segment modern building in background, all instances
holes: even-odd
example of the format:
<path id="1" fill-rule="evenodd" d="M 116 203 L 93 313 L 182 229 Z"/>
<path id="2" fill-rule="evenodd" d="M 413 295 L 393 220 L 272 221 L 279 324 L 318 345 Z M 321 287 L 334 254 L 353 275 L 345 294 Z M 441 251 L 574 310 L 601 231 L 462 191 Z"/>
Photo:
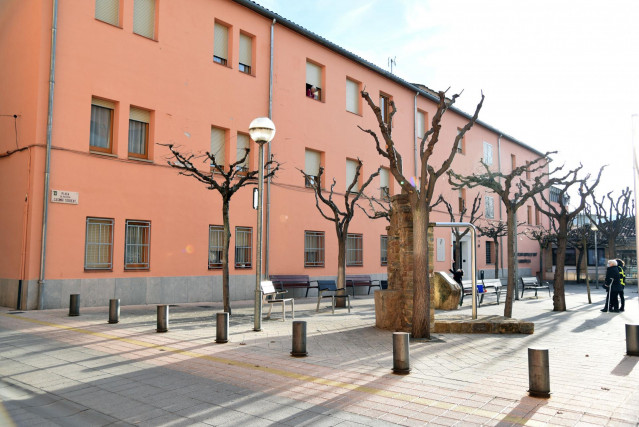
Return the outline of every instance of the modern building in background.
<path id="1" fill-rule="evenodd" d="M 200 154 L 211 150 L 225 166 L 236 161 L 248 147 L 251 153 L 243 168 L 257 169 L 256 145 L 248 136 L 248 125 L 255 117 L 270 116 L 278 131 L 267 149 L 282 166 L 276 177 L 266 185 L 264 264 L 265 274 L 308 274 L 312 279 L 336 276 L 337 242 L 333 224 L 318 214 L 313 193 L 300 171 L 314 175 L 324 166 L 323 188 L 329 189 L 334 178 L 340 199 L 352 178 L 357 159 L 364 163 L 360 183 L 381 166 L 382 171 L 366 195 L 384 200 L 399 190 L 372 139 L 357 127 L 378 130 L 375 116 L 358 94 L 364 87 L 388 116 L 392 100 L 398 110 L 393 119 L 393 137 L 404 160 L 404 175 L 418 175 L 415 152 L 436 110 L 436 99 L 426 87 L 409 83 L 248 0 L 103 0 L 74 2 L 50 0 L 5 0 L 0 5 L 0 179 L 0 305 L 25 309 L 66 307 L 70 293 L 81 293 L 83 306 L 107 306 L 109 298 L 120 298 L 123 304 L 221 301 L 221 246 L 222 204 L 220 196 L 192 178 L 181 176 L 167 164 L 170 152 L 163 144 L 174 144 L 180 151 Z M 480 172 L 480 160 L 506 173 L 542 154 L 480 120 L 460 143 L 452 168 L 459 173 Z M 253 299 L 255 285 L 256 212 L 252 207 L 252 187 L 242 189 L 231 201 L 231 300 Z M 386 220 L 372 220 L 359 212 L 348 229 L 347 274 L 386 275 Z M 498 197 L 482 189 L 452 191 L 444 178 L 437 189 L 456 210 L 481 194 L 483 221 L 506 220 Z M 444 160 L 459 129 L 468 121 L 469 115 L 454 108 L 447 113 L 434 158 Z M 435 229 L 435 269 L 448 271 L 453 255 L 451 230 Z M 538 244 L 521 235 L 518 245 L 520 275 L 538 273 Z M 497 257 L 504 266 L 505 252 L 496 253 L 487 238 L 480 238 L 476 249 L 478 265 L 491 278 Z M 544 221 L 531 203 L 519 211 L 519 219 L 536 228 Z M 460 255 L 467 272 L 470 267 L 470 238 L 466 239 Z M 433 215 L 438 222 L 451 220 L 441 204 Z M 211 169 L 202 159 L 202 170 Z"/>

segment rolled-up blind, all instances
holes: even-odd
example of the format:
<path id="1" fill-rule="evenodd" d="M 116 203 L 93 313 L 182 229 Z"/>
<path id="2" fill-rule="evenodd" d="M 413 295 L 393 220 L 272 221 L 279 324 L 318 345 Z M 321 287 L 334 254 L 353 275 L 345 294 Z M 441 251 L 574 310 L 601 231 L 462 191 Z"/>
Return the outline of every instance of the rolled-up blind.
<path id="1" fill-rule="evenodd" d="M 117 26 L 119 26 L 119 0 L 95 0 L 95 18 L 104 22 Z"/>
<path id="2" fill-rule="evenodd" d="M 215 156 L 216 163 L 220 166 L 225 166 L 225 132 L 223 129 L 212 127 L 211 130 L 210 146 L 210 150 L 211 154 Z"/>
<path id="3" fill-rule="evenodd" d="M 154 38 L 155 22 L 155 0 L 134 0 L 133 32 L 140 35 L 153 39 Z"/>
<path id="4" fill-rule="evenodd" d="M 311 150 L 305 150 L 305 174 L 313 176 L 319 176 L 319 171 L 321 159 L 321 156 L 319 152 Z"/>
<path id="5" fill-rule="evenodd" d="M 347 78 L 346 81 L 346 110 L 355 114 L 359 114 L 359 83 L 356 82 Z"/>
<path id="6" fill-rule="evenodd" d="M 223 59 L 228 60 L 228 28 L 220 23 L 215 23 L 214 32 L 214 55 Z"/>
<path id="7" fill-rule="evenodd" d="M 239 61 L 240 63 L 248 66 L 252 66 L 252 38 L 244 34 L 240 34 L 239 53 Z"/>
<path id="8" fill-rule="evenodd" d="M 355 177 L 356 173 L 357 166 L 357 162 L 353 160 L 347 159 L 346 162 L 346 182 L 345 189 L 348 189 L 352 182 Z M 353 186 L 352 191 L 357 191 L 358 189 L 358 183 L 357 183 Z"/>
<path id="9" fill-rule="evenodd" d="M 307 61 L 306 66 L 306 83 L 321 89 L 322 83 L 322 78 L 321 67 Z"/>

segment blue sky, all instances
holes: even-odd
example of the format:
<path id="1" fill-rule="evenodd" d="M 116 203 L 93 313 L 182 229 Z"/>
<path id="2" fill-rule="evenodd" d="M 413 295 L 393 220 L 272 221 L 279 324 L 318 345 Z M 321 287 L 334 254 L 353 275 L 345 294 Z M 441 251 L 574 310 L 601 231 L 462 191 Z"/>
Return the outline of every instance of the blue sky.
<path id="1" fill-rule="evenodd" d="M 599 194 L 632 185 L 632 115 L 639 113 L 639 0 L 540 0 L 530 1 L 508 0 L 314 0 L 258 0 L 261 5 L 387 70 L 389 58 L 396 58 L 395 74 L 408 81 L 422 83 L 436 90 L 465 91 L 456 104 L 462 110 L 472 113 L 482 90 L 487 97 L 479 119 L 541 151 L 558 151 L 555 162 L 573 168 L 581 161 L 585 170 L 595 175 L 601 165 L 607 164 Z"/>

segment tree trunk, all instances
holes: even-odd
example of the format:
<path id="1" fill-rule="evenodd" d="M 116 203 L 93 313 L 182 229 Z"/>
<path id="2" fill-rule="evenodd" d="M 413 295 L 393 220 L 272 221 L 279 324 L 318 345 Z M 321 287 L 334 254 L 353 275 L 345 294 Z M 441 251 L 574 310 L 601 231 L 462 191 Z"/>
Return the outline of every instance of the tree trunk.
<path id="1" fill-rule="evenodd" d="M 346 272 L 346 242 L 347 232 L 340 232 L 338 228 L 337 232 L 338 242 L 337 279 L 337 295 L 346 295 L 347 290 L 345 286 L 346 284 L 345 278 Z M 335 305 L 338 307 L 345 307 L 346 303 L 345 298 L 336 298 Z M 354 292 L 354 286 L 353 288 L 353 294 Z"/>
<path id="2" fill-rule="evenodd" d="M 608 238 L 608 247 L 607 249 L 608 259 L 615 259 L 617 258 L 616 253 L 616 239 L 617 235 L 609 235 Z"/>
<path id="3" fill-rule="evenodd" d="M 517 292 L 516 288 L 515 265 L 515 241 L 516 237 L 515 232 L 515 215 L 512 209 L 507 206 L 507 257 L 508 263 L 507 290 L 504 311 L 504 317 L 511 318 L 512 316 L 512 306 L 515 292 Z"/>
<path id="4" fill-rule="evenodd" d="M 229 250 L 231 233 L 230 233 L 229 210 L 230 201 L 225 199 L 223 201 L 223 246 L 222 263 L 223 267 L 222 276 L 223 282 L 222 286 L 223 288 L 223 300 L 224 312 L 231 314 L 229 283 Z"/>
<path id="5" fill-rule="evenodd" d="M 566 311 L 565 294 L 564 280 L 565 258 L 567 243 L 567 239 L 566 239 L 568 228 L 566 219 L 562 217 L 559 220 L 559 228 L 557 236 L 557 244 L 556 269 L 554 279 L 553 311 Z"/>
<path id="6" fill-rule="evenodd" d="M 587 259 L 586 260 L 586 271 L 585 275 L 586 281 L 587 294 L 588 298 L 588 303 L 591 304 L 592 302 L 591 297 L 590 286 L 588 266 Z M 587 240 L 584 238 L 582 241 L 583 252 L 587 254 Z"/>
<path id="7" fill-rule="evenodd" d="M 577 257 L 576 266 L 576 281 L 577 283 L 581 283 L 581 278 L 583 255 L 584 253 L 582 249 L 577 248 L 575 249 L 579 252 Z"/>
<path id="8" fill-rule="evenodd" d="M 431 303 L 430 299 L 429 260 L 428 228 L 429 218 L 429 213 L 426 205 L 423 201 L 417 200 L 411 200 L 413 219 L 413 300 L 412 333 L 412 338 L 430 338 L 430 309 Z M 416 199 L 417 195 L 413 194 L 411 199 Z"/>

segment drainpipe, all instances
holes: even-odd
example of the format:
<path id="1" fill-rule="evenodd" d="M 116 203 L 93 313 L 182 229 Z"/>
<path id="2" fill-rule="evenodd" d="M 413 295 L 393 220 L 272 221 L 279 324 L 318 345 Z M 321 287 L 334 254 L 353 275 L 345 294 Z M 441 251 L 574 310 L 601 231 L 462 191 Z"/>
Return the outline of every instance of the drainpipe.
<path id="1" fill-rule="evenodd" d="M 41 254 L 40 273 L 38 283 L 38 300 L 37 309 L 40 310 L 44 308 L 44 295 L 45 275 L 46 253 L 46 246 L 48 211 L 49 188 L 50 174 L 51 150 L 52 124 L 55 77 L 56 44 L 57 28 L 58 0 L 53 0 L 53 10 L 51 34 L 50 68 L 49 77 L 48 110 L 47 119 L 46 148 L 46 153 L 44 183 L 43 213 L 42 222 Z"/>
<path id="2" fill-rule="evenodd" d="M 501 263 L 500 261 L 501 268 L 498 273 L 500 277 L 503 270 L 504 264 L 504 255 L 503 236 L 500 236 L 499 241 L 500 239 L 500 254 L 496 255 L 501 258 Z M 498 139 L 498 145 L 497 149 L 498 153 L 498 171 L 501 175 L 502 168 L 501 170 L 501 142 L 502 134 L 499 134 Z M 502 206 L 500 200 L 499 205 L 499 217 L 500 221 L 503 221 Z M 499 180 L 501 186 L 501 177 L 500 175 Z"/>
<path id="3" fill-rule="evenodd" d="M 419 148 L 417 144 L 417 98 L 420 92 L 416 92 L 414 99 L 414 165 L 416 184 L 417 185 L 418 168 Z"/>
<path id="4" fill-rule="evenodd" d="M 265 233 L 265 248 L 264 277 L 269 277 L 270 245 L 270 222 L 271 178 L 267 178 L 266 186 Z M 270 37 L 270 60 L 269 83 L 269 99 L 268 116 L 272 121 L 273 97 L 273 74 L 274 52 L 274 27 L 276 23 L 276 19 L 273 19 L 271 26 Z M 270 142 L 267 146 L 267 161 L 270 161 L 271 155 L 271 146 Z M 270 172 L 270 169 L 266 172 Z"/>

